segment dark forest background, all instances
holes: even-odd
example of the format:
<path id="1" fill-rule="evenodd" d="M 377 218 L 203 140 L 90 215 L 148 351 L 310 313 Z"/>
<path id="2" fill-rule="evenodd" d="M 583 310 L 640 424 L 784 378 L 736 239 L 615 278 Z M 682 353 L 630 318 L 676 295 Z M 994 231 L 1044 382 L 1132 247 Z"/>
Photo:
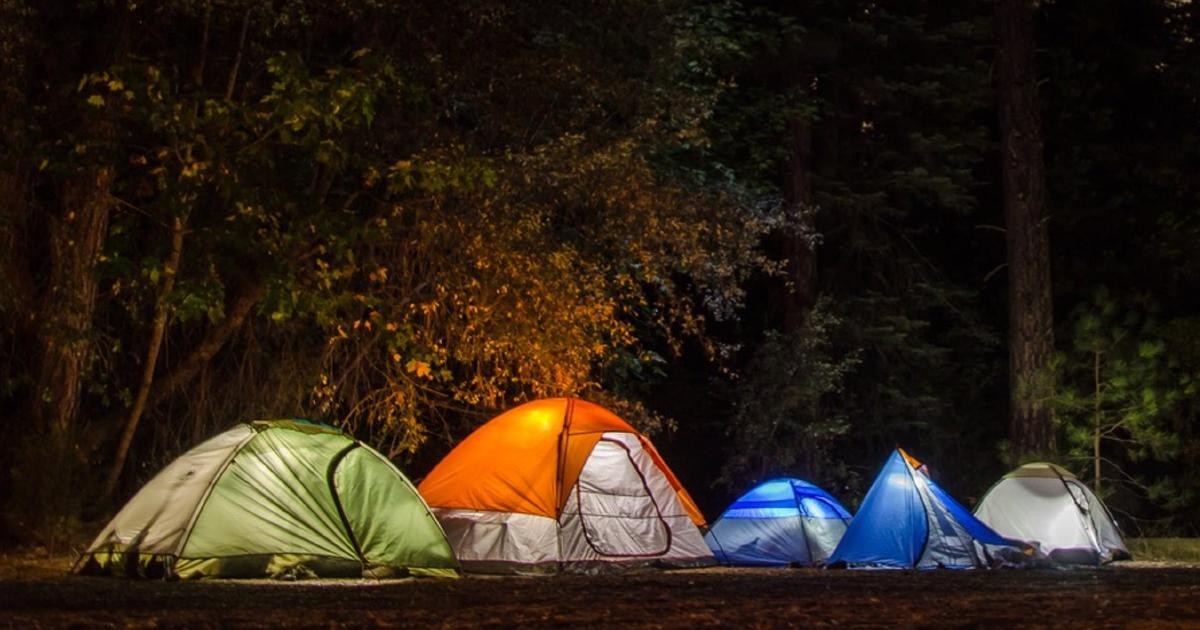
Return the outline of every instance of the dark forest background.
<path id="1" fill-rule="evenodd" d="M 236 421 L 296 415 L 342 425 L 419 479 L 459 439 L 501 409 L 536 396 L 577 395 L 605 404 L 649 433 L 710 518 L 757 479 L 786 474 L 806 477 L 855 506 L 888 452 L 899 444 L 930 465 L 935 477 L 969 506 L 1010 466 L 1053 458 L 1096 486 L 1129 535 L 1198 535 L 1200 322 L 1200 11 L 1188 0 L 797 2 L 713 0 L 592 0 L 557 2 L 328 0 L 0 1 L 0 411 L 4 542 L 77 543 L 81 525 L 105 517 L 169 459 Z"/>

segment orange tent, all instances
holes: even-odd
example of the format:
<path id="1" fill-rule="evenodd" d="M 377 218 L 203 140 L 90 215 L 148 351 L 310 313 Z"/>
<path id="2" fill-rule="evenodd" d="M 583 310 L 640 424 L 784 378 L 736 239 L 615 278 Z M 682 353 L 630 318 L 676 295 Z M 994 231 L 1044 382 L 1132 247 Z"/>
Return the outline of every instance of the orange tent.
<path id="1" fill-rule="evenodd" d="M 579 399 L 559 398 L 530 402 L 499 415 L 475 431 L 442 460 L 420 485 L 420 492 L 443 523 L 457 552 L 469 568 L 473 559 L 485 568 L 510 568 L 523 565 L 558 566 L 585 563 L 671 558 L 677 551 L 690 560 L 711 558 L 696 528 L 706 523 L 694 502 L 648 440 L 622 419 L 600 406 Z M 633 519 L 650 519 L 654 527 L 634 526 Z M 692 550 L 687 543 L 691 537 L 698 546 Z M 532 554 L 521 553 L 532 546 Z"/>

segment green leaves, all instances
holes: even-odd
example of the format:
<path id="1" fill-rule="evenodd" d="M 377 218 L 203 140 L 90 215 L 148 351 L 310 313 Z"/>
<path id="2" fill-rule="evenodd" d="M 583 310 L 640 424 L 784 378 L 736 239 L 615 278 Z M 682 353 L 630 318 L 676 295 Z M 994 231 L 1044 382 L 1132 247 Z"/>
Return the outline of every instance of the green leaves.
<path id="1" fill-rule="evenodd" d="M 734 416 L 726 430 L 732 441 L 729 458 L 722 470 L 722 481 L 739 488 L 748 480 L 789 473 L 798 473 L 812 479 L 830 479 L 834 442 L 852 429 L 852 420 L 831 402 L 842 392 L 845 381 L 862 362 L 859 351 L 847 352 L 836 347 L 833 340 L 845 322 L 830 312 L 828 300 L 817 304 L 803 328 L 789 335 L 768 331 L 745 370 L 738 385 Z"/>
<path id="2" fill-rule="evenodd" d="M 1066 432 L 1071 456 L 1095 467 L 1096 459 L 1101 457 L 1102 483 L 1116 485 L 1109 492 L 1128 493 L 1165 501 L 1167 489 L 1152 473 L 1142 482 L 1132 467 L 1141 461 L 1170 462 L 1181 454 L 1182 445 L 1179 421 L 1195 389 L 1195 375 L 1170 352 L 1163 329 L 1151 313 L 1119 304 L 1104 287 L 1095 291 L 1090 302 L 1076 308 L 1072 317 L 1071 351 L 1060 354 L 1054 363 L 1058 381 L 1052 403 Z"/>

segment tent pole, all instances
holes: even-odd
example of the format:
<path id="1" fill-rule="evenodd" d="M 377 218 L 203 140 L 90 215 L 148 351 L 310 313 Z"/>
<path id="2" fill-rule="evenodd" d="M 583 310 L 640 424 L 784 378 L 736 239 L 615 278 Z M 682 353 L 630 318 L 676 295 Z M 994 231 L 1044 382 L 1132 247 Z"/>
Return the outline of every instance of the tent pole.
<path id="1" fill-rule="evenodd" d="M 171 556 L 172 563 L 182 554 L 189 540 L 195 525 L 204 506 L 210 498 L 212 492 L 220 479 L 225 473 L 238 453 L 248 445 L 250 441 L 258 437 L 261 431 L 252 424 L 246 423 L 251 430 L 245 439 L 233 446 L 228 455 L 209 482 L 204 492 L 194 508 L 177 546 Z M 175 573 L 173 566 L 168 575 Z"/>
<path id="2" fill-rule="evenodd" d="M 789 485 L 797 512 L 800 528 L 800 532 L 804 541 L 809 567 L 816 563 L 815 562 L 810 543 L 807 530 L 807 522 L 805 518 L 804 510 L 801 505 L 800 499 L 797 495 L 795 486 L 789 481 Z"/>
<path id="3" fill-rule="evenodd" d="M 555 484 L 556 491 L 555 496 L 556 505 L 554 506 L 555 512 L 557 555 L 558 572 L 562 571 L 564 566 L 561 527 L 562 509 L 565 503 L 563 499 L 564 490 L 563 485 L 564 479 L 565 457 L 568 445 L 570 426 L 574 404 L 574 398 L 568 397 L 558 441 Z"/>
<path id="4" fill-rule="evenodd" d="M 363 569 L 368 565 L 339 496 L 335 483 L 335 476 L 337 468 L 345 457 L 352 451 L 360 446 L 359 441 L 355 440 L 335 454 L 331 460 L 326 473 L 326 480 L 339 517 L 355 553 L 360 561 Z"/>

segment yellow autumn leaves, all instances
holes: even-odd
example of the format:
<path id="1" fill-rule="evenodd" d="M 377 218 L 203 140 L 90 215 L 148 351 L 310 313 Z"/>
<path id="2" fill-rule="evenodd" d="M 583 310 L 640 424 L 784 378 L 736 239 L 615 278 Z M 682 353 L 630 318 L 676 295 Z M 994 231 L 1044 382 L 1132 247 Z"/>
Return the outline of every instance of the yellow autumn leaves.
<path id="1" fill-rule="evenodd" d="M 357 259 L 353 273 L 324 271 L 364 290 L 345 294 L 355 306 L 353 321 L 340 323 L 339 342 L 330 345 L 323 365 L 343 384 L 334 401 L 349 412 L 348 425 L 386 431 L 396 452 L 416 450 L 430 429 L 471 408 L 498 409 L 525 398 L 562 395 L 599 395 L 607 368 L 619 358 L 658 357 L 645 349 L 647 331 L 674 344 L 689 337 L 704 341 L 710 311 L 688 293 L 697 288 L 715 299 L 737 304 L 740 275 L 757 263 L 756 241 L 762 229 L 725 199 L 663 183 L 629 142 L 591 147 L 577 137 L 492 163 L 496 183 L 487 187 L 454 187 L 393 202 L 386 219 L 370 223 L 376 246 L 368 257 Z M 379 351 L 387 361 L 371 359 Z M 676 283 L 688 277 L 687 288 Z"/>

